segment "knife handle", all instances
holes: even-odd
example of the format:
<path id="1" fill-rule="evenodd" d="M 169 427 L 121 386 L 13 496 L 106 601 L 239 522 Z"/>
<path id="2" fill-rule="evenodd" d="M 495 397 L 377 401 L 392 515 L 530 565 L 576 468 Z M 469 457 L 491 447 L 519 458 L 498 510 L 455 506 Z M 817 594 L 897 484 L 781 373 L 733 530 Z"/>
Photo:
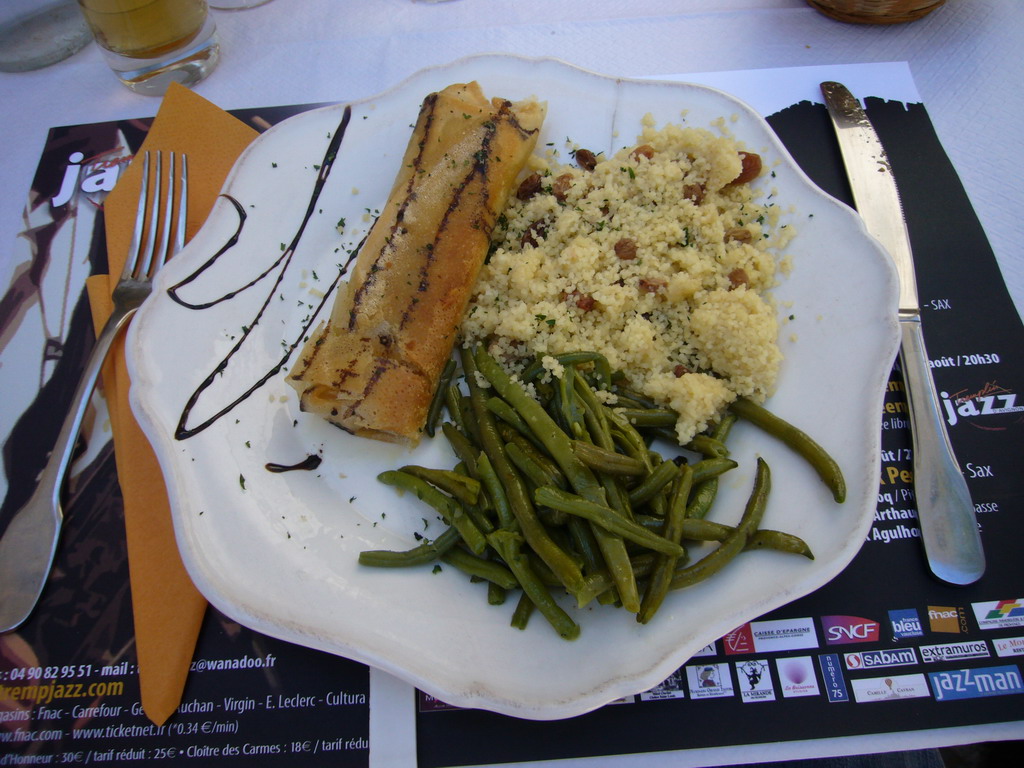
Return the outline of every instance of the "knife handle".
<path id="1" fill-rule="evenodd" d="M 913 462 L 915 495 L 923 543 L 930 568 L 939 579 L 956 585 L 966 585 L 978 581 L 985 569 L 985 560 L 973 504 L 966 482 L 954 455 L 944 423 L 944 419 L 929 366 L 919 316 L 911 319 L 901 317 L 902 341 L 900 354 L 913 439 Z"/>

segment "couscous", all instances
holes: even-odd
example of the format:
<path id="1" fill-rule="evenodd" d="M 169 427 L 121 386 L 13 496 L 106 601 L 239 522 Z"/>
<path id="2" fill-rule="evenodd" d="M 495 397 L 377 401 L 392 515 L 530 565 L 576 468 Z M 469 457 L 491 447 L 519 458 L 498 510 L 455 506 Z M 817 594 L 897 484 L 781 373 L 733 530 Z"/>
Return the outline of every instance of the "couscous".
<path id="1" fill-rule="evenodd" d="M 534 158 L 531 175 L 523 181 L 494 231 L 492 251 L 481 273 L 462 328 L 467 343 L 485 342 L 492 352 L 512 368 L 541 354 L 553 376 L 559 374 L 554 355 L 581 350 L 600 352 L 626 376 L 630 387 L 679 412 L 676 435 L 682 444 L 714 422 L 721 410 L 740 395 L 762 400 L 773 388 L 781 361 L 775 310 L 765 294 L 776 282 L 778 251 L 785 241 L 773 203 L 759 200 L 749 182 L 762 171 L 759 155 L 743 151 L 734 139 L 708 130 L 671 124 L 658 130 L 648 116 L 637 143 L 607 157 L 576 148 L 571 163 L 561 164 L 555 154 Z"/>

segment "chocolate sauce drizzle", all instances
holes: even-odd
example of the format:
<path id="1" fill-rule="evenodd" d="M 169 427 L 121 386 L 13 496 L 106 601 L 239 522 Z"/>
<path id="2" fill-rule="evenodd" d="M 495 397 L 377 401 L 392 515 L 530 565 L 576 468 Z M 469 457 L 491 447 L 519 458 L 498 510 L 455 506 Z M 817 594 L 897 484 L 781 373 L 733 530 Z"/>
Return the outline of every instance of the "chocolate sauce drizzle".
<path id="1" fill-rule="evenodd" d="M 233 298 L 268 277 L 275 269 L 279 270 L 272 286 L 252 321 L 244 326 L 240 337 L 229 351 L 189 397 L 182 411 L 175 433 L 175 439 L 182 440 L 195 436 L 232 410 L 284 369 L 295 349 L 300 346 L 321 311 L 348 270 L 362 244 L 354 250 L 345 264 L 340 266 L 336 276 L 295 339 L 289 343 L 280 359 L 270 369 L 232 401 L 209 418 L 197 425 L 186 426 L 192 411 L 203 394 L 226 369 L 237 352 L 243 347 L 253 330 L 259 323 L 282 282 L 303 233 L 316 208 L 316 204 L 329 176 L 351 118 L 351 107 L 345 106 L 341 121 L 328 146 L 312 189 L 306 212 L 289 245 L 271 265 L 253 280 L 211 301 L 195 304 L 183 300 L 178 294 L 179 289 L 195 280 L 236 244 L 246 221 L 246 214 L 238 201 L 229 196 L 225 196 L 232 204 L 239 216 L 239 223 L 234 234 L 215 254 L 196 270 L 167 291 L 172 300 L 189 309 L 197 310 L 206 309 Z"/>
<path id="2" fill-rule="evenodd" d="M 281 473 L 293 471 L 311 471 L 316 469 L 322 464 L 322 456 L 313 454 L 306 457 L 303 461 L 290 465 L 285 465 L 271 462 L 265 465 L 266 470 L 273 473 Z"/>

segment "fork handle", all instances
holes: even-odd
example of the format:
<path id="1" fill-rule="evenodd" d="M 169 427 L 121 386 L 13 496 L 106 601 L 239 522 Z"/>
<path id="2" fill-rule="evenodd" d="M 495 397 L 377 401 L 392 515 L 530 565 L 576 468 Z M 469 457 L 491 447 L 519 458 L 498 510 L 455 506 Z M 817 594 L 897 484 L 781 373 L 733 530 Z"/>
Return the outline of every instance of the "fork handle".
<path id="1" fill-rule="evenodd" d="M 116 308 L 98 336 L 73 397 L 71 405 L 46 464 L 38 479 L 37 486 L 27 503 L 15 513 L 0 539 L 0 632 L 8 631 L 20 625 L 32 613 L 49 575 L 59 537 L 63 514 L 61 509 L 60 495 L 63 482 L 88 404 L 102 366 L 117 335 L 136 309 Z"/>
<path id="2" fill-rule="evenodd" d="M 134 313 L 136 308 L 122 309 L 115 309 L 98 336 L 88 359 L 73 397 L 70 408 L 57 438 L 46 467 L 40 477 L 40 485 L 46 482 L 52 483 L 55 502 L 59 497 L 60 489 L 70 461 L 90 399 L 102 368 L 110 349 L 120 330 Z"/>

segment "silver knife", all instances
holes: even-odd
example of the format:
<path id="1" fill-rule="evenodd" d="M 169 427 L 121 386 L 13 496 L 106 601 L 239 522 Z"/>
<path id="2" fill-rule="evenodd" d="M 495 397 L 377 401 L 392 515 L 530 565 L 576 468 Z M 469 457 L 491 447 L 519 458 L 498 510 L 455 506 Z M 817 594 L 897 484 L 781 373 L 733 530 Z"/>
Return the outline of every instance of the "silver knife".
<path id="1" fill-rule="evenodd" d="M 862 107 L 845 86 L 835 82 L 823 82 L 821 90 L 834 127 L 856 206 L 870 233 L 875 236 L 894 258 L 899 278 L 899 318 L 902 334 L 900 357 L 905 383 L 913 445 L 913 480 L 922 540 L 930 569 L 940 580 L 963 586 L 979 580 L 985 569 L 985 559 L 972 500 L 949 440 L 928 362 L 921 326 L 921 317 L 912 251 L 898 190 L 885 150 Z"/>

